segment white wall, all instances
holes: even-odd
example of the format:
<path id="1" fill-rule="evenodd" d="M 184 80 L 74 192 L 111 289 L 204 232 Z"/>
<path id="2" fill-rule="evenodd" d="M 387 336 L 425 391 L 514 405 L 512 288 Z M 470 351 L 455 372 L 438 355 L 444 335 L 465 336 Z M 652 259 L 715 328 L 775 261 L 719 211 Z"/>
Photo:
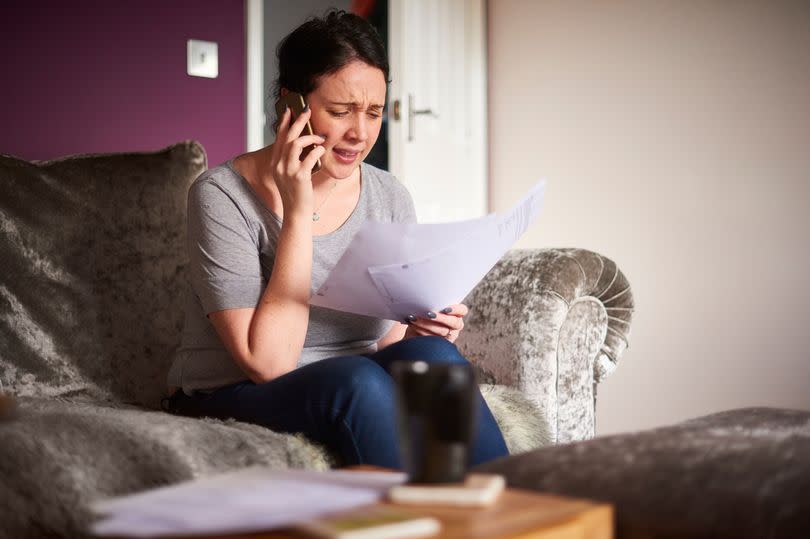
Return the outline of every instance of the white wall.
<path id="1" fill-rule="evenodd" d="M 572 246 L 592 249 L 614 259 L 631 281 L 637 308 L 629 347 L 617 371 L 599 388 L 598 433 L 602 434 L 657 426 L 724 409 L 762 405 L 810 409 L 810 241 L 810 3 L 803 1 L 731 1 L 629 0 L 489 1 L 490 167 L 492 208 L 497 211 L 514 202 L 540 175 L 548 178 L 547 204 L 538 224 L 521 240 L 521 247 Z"/>

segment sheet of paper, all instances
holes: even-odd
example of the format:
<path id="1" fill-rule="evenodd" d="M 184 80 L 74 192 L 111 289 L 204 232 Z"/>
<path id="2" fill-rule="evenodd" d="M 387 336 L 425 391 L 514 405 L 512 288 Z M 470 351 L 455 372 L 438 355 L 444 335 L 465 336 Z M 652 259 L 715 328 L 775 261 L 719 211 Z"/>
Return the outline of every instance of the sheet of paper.
<path id="1" fill-rule="evenodd" d="M 352 472 L 344 471 L 322 472 L 287 470 L 273 470 L 261 467 L 252 467 L 235 472 L 95 503 L 91 509 L 105 517 L 92 526 L 94 534 L 141 537 L 156 535 L 185 534 L 240 533 L 284 527 L 329 513 L 375 503 L 393 486 L 404 483 L 406 479 L 405 474 L 380 472 Z"/>
<path id="2" fill-rule="evenodd" d="M 474 220 L 444 224 L 414 224 L 366 223 L 357 234 L 324 283 L 312 297 L 310 304 L 375 317 L 401 321 L 410 313 L 424 312 L 459 302 L 465 297 L 527 229 L 538 215 L 543 203 L 545 182 L 536 184 L 511 210 L 500 216 L 491 215 Z"/>
<path id="3" fill-rule="evenodd" d="M 359 230 L 353 241 L 366 247 L 356 252 L 360 259 L 374 265 L 399 263 L 429 253 L 441 251 L 451 244 L 461 241 L 484 230 L 498 219 L 494 213 L 480 218 L 450 223 L 434 224 L 370 223 Z M 397 242 L 391 239 L 397 237 Z"/>
<path id="4" fill-rule="evenodd" d="M 495 214 L 477 219 L 438 225 L 425 225 L 394 223 L 368 223 L 357 232 L 349 246 L 324 283 L 310 300 L 310 304 L 381 318 L 391 318 L 387 300 L 380 295 L 368 271 L 371 265 L 403 263 L 442 249 L 447 245 L 462 241 L 471 233 L 482 232 L 496 220 Z"/>

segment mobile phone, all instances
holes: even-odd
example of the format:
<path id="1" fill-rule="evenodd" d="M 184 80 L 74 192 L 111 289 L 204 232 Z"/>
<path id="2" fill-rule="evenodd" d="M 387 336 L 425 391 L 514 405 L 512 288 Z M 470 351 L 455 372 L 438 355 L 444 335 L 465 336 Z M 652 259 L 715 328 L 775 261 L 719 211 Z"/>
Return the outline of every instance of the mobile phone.
<path id="1" fill-rule="evenodd" d="M 304 111 L 306 104 L 304 98 L 300 93 L 294 92 L 289 92 L 285 95 L 280 97 L 275 106 L 278 119 L 282 117 L 285 111 L 285 107 L 289 107 L 292 113 L 290 123 L 294 122 L 299 115 Z M 300 136 L 310 135 L 314 134 L 310 123 L 308 120 Z M 303 161 L 311 150 L 316 146 L 314 144 L 304 148 L 299 159 Z M 314 173 L 319 171 L 322 165 L 319 158 L 311 171 Z"/>

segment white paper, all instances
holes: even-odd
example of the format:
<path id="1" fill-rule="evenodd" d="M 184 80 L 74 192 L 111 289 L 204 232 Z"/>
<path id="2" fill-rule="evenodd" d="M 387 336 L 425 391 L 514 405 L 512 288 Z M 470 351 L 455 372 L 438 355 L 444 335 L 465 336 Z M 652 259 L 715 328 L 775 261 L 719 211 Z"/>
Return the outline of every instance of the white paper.
<path id="1" fill-rule="evenodd" d="M 539 214 L 544 199 L 545 181 L 540 181 L 511 210 L 500 216 L 490 215 L 474 220 L 443 224 L 364 223 L 323 284 L 309 301 L 313 305 L 380 318 L 402 321 L 408 314 L 422 313 L 459 302 L 465 297 L 527 229 Z"/>
<path id="2" fill-rule="evenodd" d="M 289 470 L 273 470 L 261 467 L 253 467 L 234 472 L 95 503 L 91 509 L 106 516 L 92 526 L 94 534 L 138 537 L 179 534 L 242 533 L 283 527 L 310 520 L 325 514 L 375 503 L 393 486 L 404 483 L 407 475 L 401 473 L 336 471 L 324 472 Z"/>

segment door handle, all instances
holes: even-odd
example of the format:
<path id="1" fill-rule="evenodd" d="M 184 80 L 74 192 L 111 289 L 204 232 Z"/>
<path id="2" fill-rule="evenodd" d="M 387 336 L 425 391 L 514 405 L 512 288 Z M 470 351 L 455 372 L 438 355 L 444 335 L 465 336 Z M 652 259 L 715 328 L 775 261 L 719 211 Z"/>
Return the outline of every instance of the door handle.
<path id="1" fill-rule="evenodd" d="M 415 109 L 414 102 L 414 98 L 413 94 L 408 94 L 408 141 L 414 141 L 414 118 L 418 115 L 425 115 L 437 118 L 440 116 L 434 112 L 430 108 L 426 109 Z"/>

